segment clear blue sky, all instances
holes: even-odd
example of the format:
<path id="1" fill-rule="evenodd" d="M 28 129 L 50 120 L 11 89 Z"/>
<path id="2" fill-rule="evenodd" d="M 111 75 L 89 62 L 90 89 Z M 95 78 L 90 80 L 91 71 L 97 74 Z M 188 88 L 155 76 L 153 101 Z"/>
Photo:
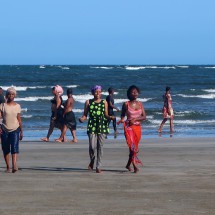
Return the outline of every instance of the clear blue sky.
<path id="1" fill-rule="evenodd" d="M 185 64 L 215 64 L 215 0 L 97 0 L 0 0 L 0 64 L 102 64 Z"/>

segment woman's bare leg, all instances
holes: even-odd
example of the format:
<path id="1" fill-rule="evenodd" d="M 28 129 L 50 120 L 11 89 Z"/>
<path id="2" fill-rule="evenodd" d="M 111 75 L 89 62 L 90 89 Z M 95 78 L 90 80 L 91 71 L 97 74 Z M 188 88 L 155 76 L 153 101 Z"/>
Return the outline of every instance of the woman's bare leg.
<path id="1" fill-rule="evenodd" d="M 40 139 L 43 141 L 48 142 L 49 141 L 49 137 L 50 137 L 54 129 L 55 123 L 53 123 L 55 122 L 51 123 L 48 131 L 47 137 Z"/>
<path id="2" fill-rule="evenodd" d="M 12 154 L 12 171 L 14 174 L 17 170 L 18 172 L 17 161 L 17 154 Z"/>
<path id="3" fill-rule="evenodd" d="M 159 133 L 163 132 L 162 131 L 163 125 L 166 123 L 167 119 L 168 118 L 164 118 L 160 125 L 160 126 L 158 130 Z"/>
<path id="4" fill-rule="evenodd" d="M 8 153 L 9 154 L 4 154 L 4 157 L 6 165 L 6 171 L 9 172 L 10 172 L 10 154 Z"/>
<path id="5" fill-rule="evenodd" d="M 66 135 L 67 127 L 65 124 L 61 130 L 61 134 L 59 138 L 54 141 L 61 142 L 66 142 Z"/>
<path id="6" fill-rule="evenodd" d="M 170 119 L 170 133 L 173 133 L 174 132 L 173 119 Z"/>

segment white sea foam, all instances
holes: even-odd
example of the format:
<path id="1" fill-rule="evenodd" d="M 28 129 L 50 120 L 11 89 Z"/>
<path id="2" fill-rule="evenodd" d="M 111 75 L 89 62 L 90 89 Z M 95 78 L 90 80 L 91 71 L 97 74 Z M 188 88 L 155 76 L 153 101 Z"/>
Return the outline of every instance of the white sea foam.
<path id="1" fill-rule="evenodd" d="M 76 113 L 83 113 L 84 111 L 84 109 L 73 109 L 73 112 Z"/>
<path id="2" fill-rule="evenodd" d="M 17 86 L 11 85 L 13 86 L 2 86 L 2 89 L 6 91 L 7 89 L 11 87 L 15 88 L 16 91 L 26 91 L 28 89 L 37 89 L 38 88 L 39 89 L 46 88 L 46 86 Z"/>
<path id="3" fill-rule="evenodd" d="M 177 95 L 185 98 L 197 98 L 210 99 L 214 99 L 215 98 L 215 94 L 211 94 L 199 95 L 191 95 L 179 94 Z"/>
<path id="4" fill-rule="evenodd" d="M 212 67 L 205 67 L 203 68 L 211 69 L 215 69 L 215 66 L 210 66 Z"/>
<path id="5" fill-rule="evenodd" d="M 15 91 L 27 91 L 27 89 L 41 89 L 48 88 L 52 88 L 52 86 L 17 86 L 11 85 L 13 86 L 2 86 L 2 89 L 6 91 L 9 87 L 13 87 L 17 90 Z M 67 88 L 76 88 L 80 85 L 66 85 L 68 86 L 64 86 Z"/>
<path id="6" fill-rule="evenodd" d="M 183 116 L 191 114 L 195 114 L 197 112 L 193 111 L 174 111 L 174 115 L 177 116 Z"/>
<path id="7" fill-rule="evenodd" d="M 22 108 L 21 111 L 23 112 L 27 112 L 29 110 L 26 108 Z"/>
<path id="8" fill-rule="evenodd" d="M 176 69 L 176 67 L 174 66 L 126 66 L 125 69 L 129 70 L 133 70 L 148 69 Z"/>
<path id="9" fill-rule="evenodd" d="M 204 89 L 206 90 L 202 90 L 210 93 L 215 93 L 215 89 Z"/>
<path id="10" fill-rule="evenodd" d="M 189 68 L 189 66 L 176 66 L 179 68 Z"/>
<path id="11" fill-rule="evenodd" d="M 69 70 L 71 68 L 67 67 L 61 67 L 61 69 L 65 70 Z"/>
<path id="12" fill-rule="evenodd" d="M 139 70 L 147 68 L 145 67 L 138 67 L 126 66 L 125 69 L 128 70 Z"/>
<path id="13" fill-rule="evenodd" d="M 70 68 L 69 67 L 58 65 L 60 66 L 55 66 L 59 68 L 60 68 L 64 70 L 69 70 Z"/>
<path id="14" fill-rule="evenodd" d="M 85 103 L 85 101 L 93 98 L 94 97 L 90 94 L 85 94 L 81 95 L 73 95 L 74 99 L 78 102 L 83 103 Z M 65 100 L 64 97 L 63 98 L 65 101 L 67 98 L 66 96 Z"/>
<path id="15" fill-rule="evenodd" d="M 102 95 L 105 95 L 106 96 L 110 94 L 106 91 L 102 91 Z M 119 93 L 114 91 L 114 94 L 118 94 Z"/>
<path id="16" fill-rule="evenodd" d="M 129 100 L 127 99 L 114 99 L 114 103 L 123 103 Z M 142 102 L 146 102 L 150 100 L 152 99 L 150 98 L 146 98 L 148 99 L 144 98 L 139 98 L 137 99 Z"/>
<path id="17" fill-rule="evenodd" d="M 22 118 L 32 118 L 34 116 L 30 115 L 22 115 Z"/>
<path id="18" fill-rule="evenodd" d="M 178 120 L 175 120 L 174 123 L 179 124 L 211 124 L 215 123 L 215 120 L 180 120 L 182 121 Z"/>
<path id="19" fill-rule="evenodd" d="M 18 98 L 20 97 L 15 98 L 15 101 L 31 101 L 46 100 L 50 100 L 54 97 L 48 96 L 50 97 L 30 97 Z"/>
<path id="20" fill-rule="evenodd" d="M 113 69 L 113 67 L 109 67 L 99 66 L 97 67 L 91 67 L 89 68 L 98 69 Z"/>
<path id="21" fill-rule="evenodd" d="M 39 68 L 42 69 L 46 68 L 44 65 L 40 65 Z"/>
<path id="22" fill-rule="evenodd" d="M 68 85 L 64 87 L 71 88 L 76 88 L 80 85 Z"/>
<path id="23" fill-rule="evenodd" d="M 174 124 L 187 125 L 203 124 L 211 124 L 215 123 L 215 120 L 174 120 Z M 150 123 L 159 125 L 160 124 L 162 120 L 148 120 Z"/>
<path id="24" fill-rule="evenodd" d="M 105 95 L 106 96 L 110 94 L 106 91 L 102 91 L 102 95 Z M 115 92 L 114 90 L 114 95 L 117 95 L 118 93 L 119 92 Z"/>
<path id="25" fill-rule="evenodd" d="M 154 116 L 152 115 L 147 115 L 147 119 L 154 119 Z"/>
<path id="26" fill-rule="evenodd" d="M 27 86 L 27 88 L 32 89 L 42 89 L 47 87 L 45 86 Z"/>
<path id="27" fill-rule="evenodd" d="M 12 85 L 10 86 L 2 86 L 2 89 L 5 90 L 6 90 L 11 87 L 15 88 L 16 91 L 26 91 L 27 89 L 27 87 L 26 86 L 20 87 L 22 86 L 16 86 Z"/>
<path id="28" fill-rule="evenodd" d="M 166 66 L 164 67 L 160 67 L 158 68 L 169 69 L 176 69 L 176 67 L 174 66 Z"/>

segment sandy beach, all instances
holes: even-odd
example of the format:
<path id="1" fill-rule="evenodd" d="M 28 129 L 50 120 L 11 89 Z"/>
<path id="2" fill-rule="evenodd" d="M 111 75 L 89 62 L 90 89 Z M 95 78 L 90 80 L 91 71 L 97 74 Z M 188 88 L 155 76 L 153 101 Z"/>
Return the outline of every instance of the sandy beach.
<path id="1" fill-rule="evenodd" d="M 161 214 L 169 215 L 174 214 L 192 215 L 205 214 L 214 214 L 215 208 L 214 200 L 215 196 L 215 138 L 161 138 L 143 139 L 140 145 L 139 157 L 143 161 L 144 165 L 138 174 L 131 173 L 126 171 L 125 167 L 128 156 L 128 149 L 124 140 L 107 140 L 104 147 L 103 166 L 103 172 L 99 174 L 87 170 L 89 161 L 87 140 L 82 140 L 77 144 L 48 142 L 50 143 L 23 141 L 20 145 L 20 153 L 18 163 L 20 170 L 16 173 L 5 173 L 5 164 L 2 155 L 0 158 L 0 215 L 29 215 L 68 215 L 85 214 L 89 215 L 112 214 L 116 215 L 133 214 L 135 215 L 144 214 L 156 215 Z"/>

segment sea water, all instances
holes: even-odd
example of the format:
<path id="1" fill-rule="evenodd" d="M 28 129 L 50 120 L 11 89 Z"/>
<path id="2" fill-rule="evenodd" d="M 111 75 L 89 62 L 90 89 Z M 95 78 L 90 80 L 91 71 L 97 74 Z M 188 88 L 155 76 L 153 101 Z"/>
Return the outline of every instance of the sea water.
<path id="1" fill-rule="evenodd" d="M 139 100 L 143 103 L 148 118 L 142 124 L 143 129 L 142 132 L 144 138 L 158 137 L 157 130 L 163 118 L 162 113 L 163 102 L 162 95 L 164 94 L 166 86 L 170 86 L 175 117 L 174 118 L 174 126 L 175 132 L 172 137 L 215 136 L 215 66 L 211 65 L 200 65 L 196 66 L 190 65 L 134 65 L 89 65 L 83 66 L 61 65 L 41 65 L 27 66 L 15 65 L 11 66 L 7 65 L 0 67 L 0 86 L 6 91 L 8 87 L 14 86 L 17 91 L 17 96 L 15 101 L 21 105 L 24 134 L 24 140 L 40 140 L 40 138 L 46 136 L 49 126 L 51 111 L 50 109 L 51 105 L 50 101 L 53 97 L 50 89 L 57 84 L 62 86 L 64 90 L 63 100 L 67 99 L 66 92 L 67 88 L 73 88 L 73 92 L 75 101 L 74 112 L 77 119 L 77 135 L 78 139 L 87 139 L 86 130 L 87 122 L 82 124 L 78 122 L 78 118 L 82 116 L 85 100 L 93 98 L 89 90 L 94 85 L 101 85 L 103 93 L 102 98 L 104 99 L 108 95 L 107 89 L 112 86 L 115 90 L 114 98 L 116 106 L 121 109 L 123 102 L 127 101 L 126 91 L 130 85 L 137 85 L 140 89 Z M 118 127 L 119 134 L 115 137 L 112 125 L 110 123 L 110 133 L 107 138 L 123 138 L 123 128 L 121 124 Z M 162 137 L 166 137 L 170 136 L 169 129 L 169 121 L 164 125 Z M 52 140 L 59 137 L 60 131 L 56 128 L 50 138 Z M 118 121 L 120 118 L 120 112 L 115 112 Z M 69 131 L 67 131 L 68 139 L 72 139 Z"/>

